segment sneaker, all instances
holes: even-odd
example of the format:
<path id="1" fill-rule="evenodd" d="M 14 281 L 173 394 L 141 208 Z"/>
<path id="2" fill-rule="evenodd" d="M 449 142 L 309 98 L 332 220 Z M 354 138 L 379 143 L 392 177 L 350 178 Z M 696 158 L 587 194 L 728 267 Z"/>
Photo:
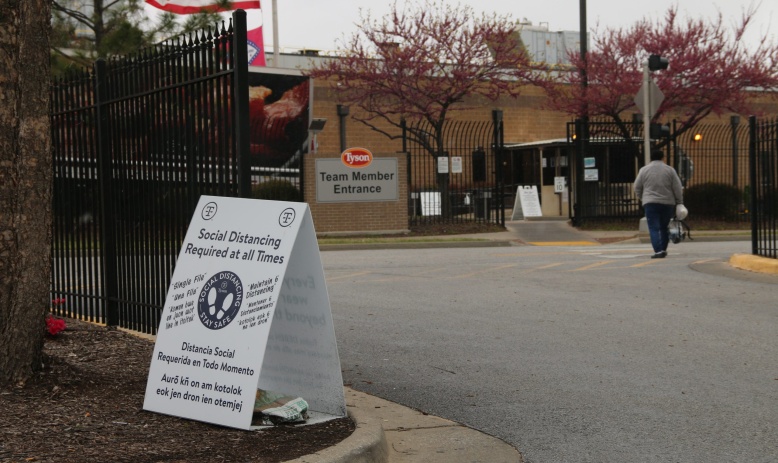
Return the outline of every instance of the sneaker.
<path id="1" fill-rule="evenodd" d="M 657 258 L 664 258 L 667 256 L 667 252 L 665 251 L 661 251 L 656 253 L 651 256 L 652 259 Z"/>

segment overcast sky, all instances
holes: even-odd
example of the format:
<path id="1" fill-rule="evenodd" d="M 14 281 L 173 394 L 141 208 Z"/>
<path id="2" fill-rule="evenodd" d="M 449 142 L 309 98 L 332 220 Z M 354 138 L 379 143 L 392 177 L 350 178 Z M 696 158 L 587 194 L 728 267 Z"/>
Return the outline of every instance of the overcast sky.
<path id="1" fill-rule="evenodd" d="M 371 12 L 372 17 L 381 18 L 389 12 L 392 0 L 276 0 L 279 41 L 281 51 L 301 49 L 335 50 L 339 48 L 338 41 L 350 37 L 356 31 L 355 24 L 360 20 L 360 9 Z M 778 0 L 586 0 L 588 30 L 628 26 L 644 17 L 652 19 L 661 18 L 670 6 L 678 4 L 681 17 L 701 17 L 714 20 L 720 10 L 727 24 L 738 23 L 744 11 L 750 7 L 758 7 L 756 20 L 750 28 L 749 43 L 754 43 L 756 38 L 766 34 L 773 40 L 778 40 L 778 26 L 770 27 L 770 23 L 778 20 Z M 517 20 L 526 19 L 537 25 L 543 23 L 552 31 L 578 31 L 580 22 L 580 0 L 464 0 L 448 2 L 471 5 L 476 12 L 507 14 Z M 262 0 L 263 12 L 248 10 L 249 28 L 263 20 L 265 46 L 271 50 L 273 46 L 273 21 L 272 0 Z"/>

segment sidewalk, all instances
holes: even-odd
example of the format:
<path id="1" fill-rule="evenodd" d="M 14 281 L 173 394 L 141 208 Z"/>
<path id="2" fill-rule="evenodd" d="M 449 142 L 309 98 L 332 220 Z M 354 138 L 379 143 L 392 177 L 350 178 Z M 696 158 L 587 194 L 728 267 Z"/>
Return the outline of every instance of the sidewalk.
<path id="1" fill-rule="evenodd" d="M 357 426 L 353 434 L 339 444 L 318 453 L 292 460 L 293 463 L 409 463 L 413 462 L 436 463 L 519 463 L 523 461 L 519 451 L 501 440 L 451 421 L 420 412 L 349 388 L 345 388 L 346 401 L 349 414 Z"/>
<path id="2" fill-rule="evenodd" d="M 321 452 L 296 459 L 293 463 L 408 463 L 413 462 L 436 463 L 480 462 L 487 463 L 521 463 L 523 459 L 517 449 L 496 438 L 454 422 L 417 411 L 349 388 L 345 388 L 347 410 L 357 426 L 353 434 L 342 442 Z M 499 246 L 595 246 L 615 242 L 648 244 L 648 235 L 637 231 L 580 231 L 559 220 L 541 221 L 507 221 L 506 231 L 497 233 L 430 237 L 428 242 L 394 242 L 351 246 L 341 245 L 321 246 L 322 251 L 345 249 L 364 249 Z M 778 275 L 778 260 L 745 254 L 737 254 L 730 258 L 729 265 L 734 268 L 768 274 Z M 741 230 L 727 231 L 695 231 L 692 236 L 694 241 L 751 241 L 750 232 Z"/>

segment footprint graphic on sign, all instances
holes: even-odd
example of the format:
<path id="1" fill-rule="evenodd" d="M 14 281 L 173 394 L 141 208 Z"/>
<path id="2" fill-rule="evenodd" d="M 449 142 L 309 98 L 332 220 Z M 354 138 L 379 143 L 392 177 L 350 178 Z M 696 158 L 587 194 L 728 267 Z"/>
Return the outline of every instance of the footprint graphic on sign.
<path id="1" fill-rule="evenodd" d="M 198 318 L 206 328 L 214 330 L 222 329 L 235 320 L 240 309 L 243 296 L 243 286 L 240 279 L 235 273 L 228 271 L 219 271 L 207 280 L 200 292 L 198 307 Z"/>
<path id="2" fill-rule="evenodd" d="M 216 288 L 212 287 L 209 292 L 208 295 L 208 299 L 209 311 L 210 315 L 214 315 L 215 313 L 215 304 L 217 295 Z"/>
<path id="3" fill-rule="evenodd" d="M 234 294 L 233 293 L 229 293 L 223 301 L 221 310 L 218 312 L 217 317 L 218 320 L 221 320 L 226 312 L 226 310 L 228 310 L 232 304 L 234 298 Z"/>

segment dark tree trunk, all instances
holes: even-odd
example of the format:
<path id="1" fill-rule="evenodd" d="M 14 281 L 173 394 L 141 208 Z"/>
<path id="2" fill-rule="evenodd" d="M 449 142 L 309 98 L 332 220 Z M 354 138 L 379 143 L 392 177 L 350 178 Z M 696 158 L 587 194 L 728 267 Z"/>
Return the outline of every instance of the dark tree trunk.
<path id="1" fill-rule="evenodd" d="M 0 0 L 0 82 L 0 198 L 0 387 L 24 383 L 41 366 L 45 316 L 50 306 L 51 181 L 52 177 L 49 120 L 49 49 L 51 0 Z"/>

